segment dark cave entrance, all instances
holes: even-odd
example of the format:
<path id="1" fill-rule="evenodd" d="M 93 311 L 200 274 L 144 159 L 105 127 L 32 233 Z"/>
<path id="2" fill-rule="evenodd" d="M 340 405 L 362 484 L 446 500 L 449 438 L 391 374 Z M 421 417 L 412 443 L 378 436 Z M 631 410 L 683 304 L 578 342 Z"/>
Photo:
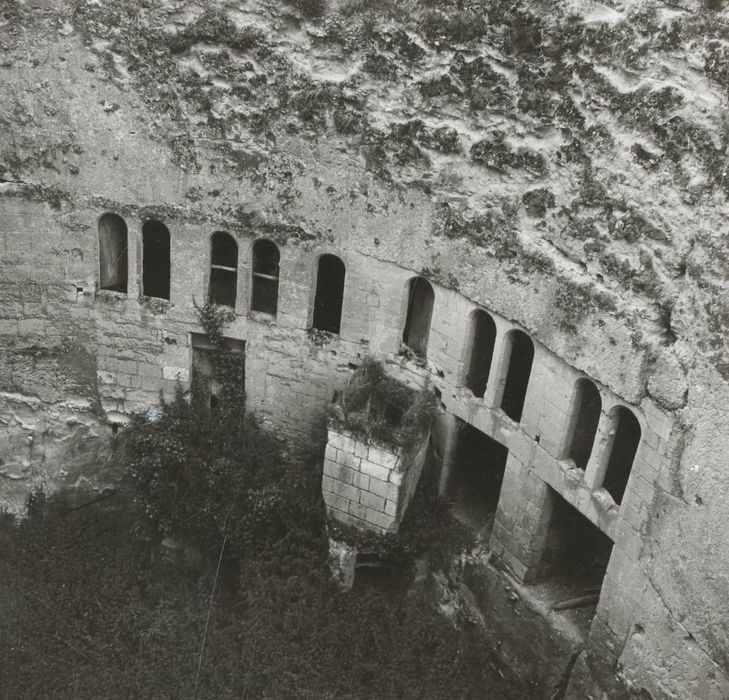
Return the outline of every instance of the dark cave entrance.
<path id="1" fill-rule="evenodd" d="M 554 590 L 549 593 L 558 605 L 560 601 L 584 598 L 583 604 L 577 606 L 584 621 L 587 625 L 594 614 L 613 547 L 612 540 L 550 487 L 549 491 L 552 511 L 544 549 L 537 577 L 538 582 L 548 583 Z"/>
<path id="2" fill-rule="evenodd" d="M 457 418 L 459 428 L 457 448 L 446 491 L 447 497 L 452 501 L 455 516 L 475 530 L 481 531 L 492 519 L 497 508 L 508 455 L 508 449 L 478 429 Z"/>

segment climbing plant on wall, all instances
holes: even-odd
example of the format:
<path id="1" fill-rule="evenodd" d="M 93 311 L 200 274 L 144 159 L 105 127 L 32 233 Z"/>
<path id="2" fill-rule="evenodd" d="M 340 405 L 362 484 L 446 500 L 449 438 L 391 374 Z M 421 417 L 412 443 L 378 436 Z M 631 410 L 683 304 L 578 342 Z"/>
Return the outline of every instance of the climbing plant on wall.
<path id="1" fill-rule="evenodd" d="M 161 412 L 136 414 L 120 436 L 117 458 L 144 516 L 141 531 L 152 541 L 173 537 L 217 552 L 221 541 L 226 540 L 231 557 L 238 557 L 278 539 L 292 528 L 315 527 L 321 510 L 316 470 L 286 463 L 282 456 L 279 441 L 251 414 L 246 412 L 243 382 L 244 353 L 229 351 L 223 332 L 234 316 L 229 310 L 210 305 L 197 308 L 200 321 L 212 346 L 215 377 L 222 388 L 218 401 L 213 407 L 194 386 L 191 396 L 179 385 L 172 401 L 161 400 Z"/>

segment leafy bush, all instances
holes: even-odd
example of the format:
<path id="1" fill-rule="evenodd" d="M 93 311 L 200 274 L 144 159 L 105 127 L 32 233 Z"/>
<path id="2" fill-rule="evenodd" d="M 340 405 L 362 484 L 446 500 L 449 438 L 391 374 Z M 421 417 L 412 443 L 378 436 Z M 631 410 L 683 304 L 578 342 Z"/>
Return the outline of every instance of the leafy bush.
<path id="1" fill-rule="evenodd" d="M 331 583 L 324 556 L 312 537 L 295 530 L 240 563 L 238 588 L 215 587 L 215 566 L 208 566 L 196 575 L 178 568 L 129 535 L 139 515 L 121 493 L 101 501 L 70 505 L 64 494 L 46 499 L 46 508 L 17 525 L 10 519 L 0 520 L 0 658 L 4 659 L 0 690 L 5 698 L 102 698 L 235 697 L 318 698 L 359 697 L 442 698 L 525 697 L 517 684 L 505 681 L 495 671 L 488 640 L 475 630 L 462 632 L 430 607 L 422 594 L 358 584 L 350 594 L 340 595 Z"/>
<path id="2" fill-rule="evenodd" d="M 437 408 L 437 400 L 430 387 L 417 392 L 386 374 L 381 363 L 368 357 L 350 378 L 334 417 L 340 419 L 344 427 L 365 440 L 373 440 L 401 452 L 405 461 L 419 448 L 422 440 L 429 430 Z"/>

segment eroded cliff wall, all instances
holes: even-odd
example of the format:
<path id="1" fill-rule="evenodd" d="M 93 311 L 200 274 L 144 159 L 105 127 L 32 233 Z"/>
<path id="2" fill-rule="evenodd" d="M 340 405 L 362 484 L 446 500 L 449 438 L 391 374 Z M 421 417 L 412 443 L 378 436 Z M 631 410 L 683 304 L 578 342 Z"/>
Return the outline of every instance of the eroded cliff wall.
<path id="1" fill-rule="evenodd" d="M 634 585 L 636 602 L 614 643 L 618 670 L 629 687 L 660 697 L 726 698 L 729 657 L 729 545 L 723 535 L 729 514 L 726 408 L 729 404 L 727 324 L 727 87 L 729 83 L 729 14 L 715 2 L 436 2 L 218 2 L 209 4 L 132 0 L 101 2 L 0 3 L 0 275 L 0 468 L 3 503 L 18 503 L 31 483 L 98 478 L 111 420 L 146 406 L 189 372 L 190 332 L 199 330 L 192 301 L 205 299 L 211 232 L 226 229 L 241 241 L 239 316 L 232 331 L 249 345 L 248 388 L 261 411 L 291 434 L 307 430 L 314 406 L 322 409 L 358 354 L 372 350 L 397 353 L 402 319 L 402 290 L 410 269 L 519 325 L 544 347 L 634 405 L 647 398 L 674 416 L 683 431 L 656 479 Z M 359 288 L 345 311 L 348 325 L 334 347 L 320 347 L 307 334 L 315 256 L 328 250 L 347 256 Z M 250 241 L 264 235 L 282 246 L 282 307 L 275 325 L 245 318 Z M 141 224 L 149 218 L 163 220 L 172 233 L 172 304 L 139 299 Z M 132 232 L 128 297 L 98 293 L 98 218 L 105 211 L 121 214 Z"/>

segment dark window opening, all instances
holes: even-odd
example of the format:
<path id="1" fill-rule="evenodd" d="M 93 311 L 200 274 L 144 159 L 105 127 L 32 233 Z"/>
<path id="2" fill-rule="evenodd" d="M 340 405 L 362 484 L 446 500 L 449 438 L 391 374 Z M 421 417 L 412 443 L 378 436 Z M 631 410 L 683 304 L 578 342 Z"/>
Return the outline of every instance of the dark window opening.
<path id="1" fill-rule="evenodd" d="M 384 405 L 384 414 L 383 416 L 386 423 L 390 426 L 396 428 L 401 425 L 406 409 L 406 407 L 393 401 L 386 401 Z"/>
<path id="2" fill-rule="evenodd" d="M 237 289 L 238 246 L 233 237 L 224 232 L 215 232 L 211 240 L 211 265 L 209 289 L 209 301 L 214 304 L 229 306 L 235 309 Z"/>
<path id="3" fill-rule="evenodd" d="M 577 467 L 584 470 L 590 458 L 600 418 L 602 404 L 599 390 L 590 380 L 580 379 L 577 385 L 571 441 L 567 456 L 574 461 Z"/>
<path id="4" fill-rule="evenodd" d="M 497 508 L 508 455 L 508 449 L 479 430 L 457 418 L 459 428 L 458 435 L 458 443 L 448 482 L 447 495 L 453 503 L 454 515 L 478 532 L 492 521 Z"/>
<path id="5" fill-rule="evenodd" d="M 511 331 L 511 339 L 509 361 L 501 407 L 508 416 L 518 423 L 521 419 L 527 390 L 529 382 L 534 354 L 534 347 L 530 338 L 524 333 L 520 331 Z"/>
<path id="6" fill-rule="evenodd" d="M 99 235 L 100 275 L 100 289 L 127 293 L 128 266 L 128 236 L 126 222 L 119 216 L 112 213 L 107 213 L 100 218 L 98 223 Z"/>
<path id="7" fill-rule="evenodd" d="M 616 504 L 620 504 L 626 488 L 636 453 L 640 442 L 641 434 L 640 424 L 632 412 L 624 407 L 618 407 L 615 412 L 616 426 L 603 486 L 612 497 Z"/>
<path id="8" fill-rule="evenodd" d="M 538 575 L 538 580 L 549 582 L 549 597 L 557 603 L 582 599 L 578 606 L 570 609 L 568 613 L 586 630 L 594 614 L 602 585 L 612 551 L 613 541 L 551 488 L 549 488 L 552 512 L 548 528 L 546 540 Z"/>
<path id="9" fill-rule="evenodd" d="M 273 315 L 277 314 L 277 307 L 279 276 L 279 265 L 280 255 L 278 247 L 272 242 L 267 240 L 258 240 L 253 244 L 252 281 L 251 309 Z"/>
<path id="10" fill-rule="evenodd" d="M 471 341 L 470 354 L 466 379 L 466 387 L 471 390 L 476 397 L 480 398 L 484 396 L 488 381 L 493 356 L 496 333 L 496 326 L 491 316 L 482 310 L 477 310 L 471 314 L 471 324 L 470 335 Z"/>
<path id="11" fill-rule="evenodd" d="M 161 222 L 153 221 L 146 221 L 142 227 L 143 243 L 142 273 L 143 295 L 147 296 L 170 300 L 170 235 L 168 229 Z"/>
<path id="12" fill-rule="evenodd" d="M 432 314 L 434 303 L 434 290 L 428 281 L 419 277 L 411 279 L 408 288 L 408 301 L 406 321 L 403 336 L 403 343 L 414 352 L 424 357 L 426 355 Z"/>
<path id="13" fill-rule="evenodd" d="M 203 334 L 193 333 L 192 338 L 192 363 L 191 386 L 193 397 L 197 400 L 202 400 L 209 408 L 214 409 L 219 405 L 222 391 L 222 384 L 220 380 L 220 369 L 216 370 L 217 356 L 221 353 L 228 353 L 245 354 L 245 341 L 227 338 L 223 340 L 223 350 L 211 344 L 207 337 Z"/>
<path id="14" fill-rule="evenodd" d="M 317 329 L 339 335 L 340 329 L 345 277 L 345 267 L 343 262 L 336 256 L 329 254 L 324 254 L 319 258 L 313 317 L 313 327 Z"/>

